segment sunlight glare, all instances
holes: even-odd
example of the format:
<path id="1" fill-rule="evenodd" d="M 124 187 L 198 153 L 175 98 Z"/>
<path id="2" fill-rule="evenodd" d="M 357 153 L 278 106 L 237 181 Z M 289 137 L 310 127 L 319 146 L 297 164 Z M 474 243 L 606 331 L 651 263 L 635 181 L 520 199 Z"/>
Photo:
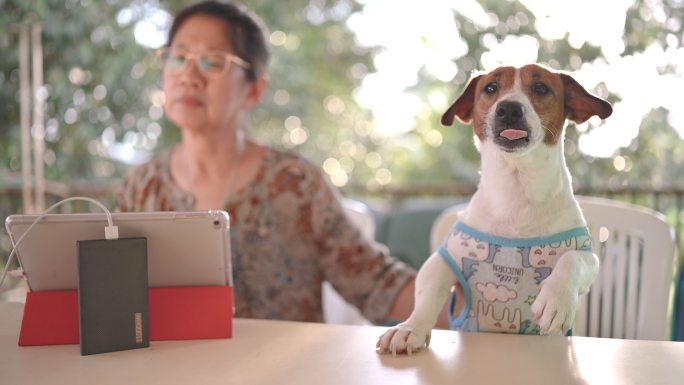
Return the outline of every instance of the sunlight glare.
<path id="1" fill-rule="evenodd" d="M 620 147 L 627 146 L 637 137 L 644 115 L 655 108 L 663 107 L 669 110 L 668 121 L 684 139 L 684 113 L 680 112 L 678 91 L 684 88 L 683 68 L 678 63 L 684 63 L 684 49 L 672 45 L 665 51 L 656 42 L 641 53 L 622 57 L 624 46 L 623 40 L 625 19 L 628 10 L 633 4 L 633 0 L 556 2 L 544 0 L 520 0 L 534 14 L 537 29 L 542 37 L 549 40 L 562 39 L 567 35 L 570 45 L 576 48 L 588 43 L 601 48 L 604 57 L 592 62 L 576 63 L 572 76 L 589 91 L 595 92 L 601 84 L 620 99 L 613 105 L 614 113 L 605 121 L 595 118 L 579 126 L 579 149 L 585 154 L 596 157 L 612 157 Z M 422 101 L 405 90 L 418 82 L 417 74 L 422 68 L 440 81 L 451 82 L 455 71 L 455 60 L 468 54 L 466 45 L 459 32 L 453 16 L 456 12 L 469 19 L 478 30 L 490 29 L 496 20 L 476 1 L 446 0 L 406 0 L 399 2 L 379 0 L 362 0 L 365 9 L 349 18 L 348 25 L 356 34 L 359 44 L 382 47 L 383 52 L 375 57 L 377 72 L 367 75 L 355 96 L 358 102 L 375 113 L 374 130 L 387 136 L 398 135 L 414 128 L 414 120 L 421 111 Z M 483 53 L 480 63 L 475 64 L 475 69 L 490 69 L 502 63 L 518 65 L 538 61 L 539 42 L 532 36 L 509 35 L 501 39 L 491 34 L 485 34 L 487 52 Z M 654 1 L 641 17 L 667 21 L 661 6 Z M 662 71 L 665 67 L 673 69 L 666 73 Z"/>
<path id="2" fill-rule="evenodd" d="M 404 90 L 417 83 L 419 71 L 423 68 L 438 79 L 445 82 L 452 79 L 458 71 L 453 61 L 467 53 L 467 45 L 460 36 L 453 19 L 453 13 L 444 6 L 448 3 L 437 1 L 408 1 L 394 2 L 366 0 L 363 12 L 351 16 L 347 25 L 355 32 L 359 44 L 366 46 L 383 46 L 383 51 L 376 55 L 374 59 L 377 72 L 369 74 L 364 78 L 362 86 L 355 96 L 358 102 L 374 111 L 376 133 L 389 136 L 403 133 L 412 129 L 414 118 L 421 108 L 421 100 Z M 465 4 L 476 3 L 467 0 Z"/>
<path id="3" fill-rule="evenodd" d="M 134 32 L 134 36 L 137 43 L 144 47 L 154 49 L 159 48 L 166 44 L 167 32 L 171 25 L 172 17 L 168 12 L 161 8 L 157 4 L 149 2 L 144 2 L 140 3 L 135 3 L 128 7 L 120 11 L 117 15 L 117 22 L 123 26 L 135 21 Z"/>
<path id="4" fill-rule="evenodd" d="M 502 65 L 507 65 L 520 66 L 532 62 L 536 62 L 538 57 L 539 43 L 534 37 L 524 35 L 522 36 L 509 35 L 499 44 L 494 45 L 491 50 L 482 54 L 481 61 L 481 65 L 484 70 L 488 71 Z"/>
<path id="5" fill-rule="evenodd" d="M 678 94 L 684 85 L 684 79 L 678 64 L 684 54 L 683 49 L 665 51 L 657 45 L 652 45 L 642 53 L 620 58 L 609 65 L 605 64 L 584 65 L 579 73 L 587 78 L 577 78 L 580 83 L 591 86 L 602 80 L 611 91 L 622 100 L 613 105 L 613 114 L 603 124 L 579 138 L 579 147 L 582 152 L 597 157 L 611 157 L 619 147 L 627 146 L 637 137 L 643 116 L 653 109 L 663 107 L 670 111 L 670 123 L 684 139 L 684 122 L 678 121 L 677 116 L 681 104 Z M 659 68 L 668 65 L 678 69 L 675 74 L 659 74 Z M 639 74 L 636 78 L 632 74 Z"/>
<path id="6" fill-rule="evenodd" d="M 569 42 L 575 48 L 581 47 L 585 42 L 602 48 L 606 57 L 614 58 L 621 54 L 624 49 L 622 38 L 624 34 L 624 18 L 629 7 L 633 5 L 633 0 L 616 0 L 612 1 L 578 0 L 571 2 L 558 2 L 543 0 L 520 0 L 523 4 L 535 14 L 537 29 L 541 36 L 549 40 L 561 39 L 569 33 Z M 591 8 L 591 12 L 586 11 Z"/>

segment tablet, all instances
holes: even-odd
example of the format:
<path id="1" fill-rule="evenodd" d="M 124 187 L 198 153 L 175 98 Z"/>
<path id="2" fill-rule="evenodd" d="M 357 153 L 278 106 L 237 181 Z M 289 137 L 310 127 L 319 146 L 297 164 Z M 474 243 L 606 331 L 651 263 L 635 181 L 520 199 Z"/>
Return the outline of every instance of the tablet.
<path id="1" fill-rule="evenodd" d="M 152 287 L 232 285 L 229 223 L 228 214 L 220 209 L 207 211 L 118 213 L 112 213 L 113 224 L 119 227 L 119 238 L 147 237 L 148 273 L 148 285 Z M 52 290 L 69 290 L 77 288 L 77 241 L 84 240 L 104 239 L 104 228 L 107 224 L 106 214 L 102 213 L 85 214 L 49 214 L 34 226 L 15 252 L 30 289 L 35 291 Z M 13 246 L 39 215 L 10 215 L 6 220 L 6 228 Z"/>

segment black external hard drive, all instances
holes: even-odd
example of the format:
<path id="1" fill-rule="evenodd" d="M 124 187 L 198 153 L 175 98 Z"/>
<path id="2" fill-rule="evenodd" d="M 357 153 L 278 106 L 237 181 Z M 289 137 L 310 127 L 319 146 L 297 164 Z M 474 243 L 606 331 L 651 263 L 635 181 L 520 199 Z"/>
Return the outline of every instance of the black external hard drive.
<path id="1" fill-rule="evenodd" d="M 147 258 L 147 238 L 127 238 L 115 240 L 93 240 L 77 241 L 78 257 L 78 287 L 81 355 L 85 355 L 149 347 L 148 279 Z"/>

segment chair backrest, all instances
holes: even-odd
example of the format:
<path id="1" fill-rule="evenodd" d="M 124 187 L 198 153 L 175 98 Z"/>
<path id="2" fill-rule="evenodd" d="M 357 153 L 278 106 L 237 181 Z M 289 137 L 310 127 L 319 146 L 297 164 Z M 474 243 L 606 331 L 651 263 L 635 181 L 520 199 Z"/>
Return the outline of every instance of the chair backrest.
<path id="1" fill-rule="evenodd" d="M 390 210 L 376 236 L 377 240 L 385 244 L 390 249 L 390 254 L 418 270 L 430 255 L 430 227 L 444 209 L 451 206 L 453 201 L 433 200 L 416 200 L 395 205 Z"/>
<path id="2" fill-rule="evenodd" d="M 669 340 L 669 315 L 671 304 L 671 291 L 674 273 L 675 240 L 674 231 L 661 213 L 642 207 L 603 198 L 577 196 L 577 199 L 586 219 L 593 241 L 593 248 L 601 263 L 599 274 L 587 295 L 581 297 L 573 333 L 574 335 L 633 339 Z"/>
<path id="3" fill-rule="evenodd" d="M 348 198 L 344 198 L 342 201 L 342 205 L 345 211 L 355 225 L 357 225 L 363 234 L 370 239 L 373 239 L 375 235 L 376 225 L 374 216 L 369 207 L 363 202 Z"/>
<path id="4" fill-rule="evenodd" d="M 658 340 L 669 340 L 669 315 L 671 304 L 671 291 L 675 269 L 675 240 L 674 231 L 661 213 L 645 208 L 604 198 L 576 196 L 586 219 L 593 241 L 593 248 L 601 263 L 599 273 L 588 294 L 581 297 L 573 330 L 574 335 L 584 336 Z M 436 250 L 448 234 L 458 217 L 458 212 L 464 210 L 467 204 L 460 204 L 446 209 L 434 222 L 431 231 L 431 250 Z"/>

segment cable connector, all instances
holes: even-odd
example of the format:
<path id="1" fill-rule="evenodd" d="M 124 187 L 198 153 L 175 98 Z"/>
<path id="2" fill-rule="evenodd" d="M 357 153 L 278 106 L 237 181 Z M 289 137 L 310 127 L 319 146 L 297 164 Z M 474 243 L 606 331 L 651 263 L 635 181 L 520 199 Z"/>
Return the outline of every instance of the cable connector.
<path id="1" fill-rule="evenodd" d="M 106 226 L 105 229 L 105 238 L 108 240 L 117 240 L 119 237 L 118 226 L 112 226 L 114 225 L 110 226 Z"/>

